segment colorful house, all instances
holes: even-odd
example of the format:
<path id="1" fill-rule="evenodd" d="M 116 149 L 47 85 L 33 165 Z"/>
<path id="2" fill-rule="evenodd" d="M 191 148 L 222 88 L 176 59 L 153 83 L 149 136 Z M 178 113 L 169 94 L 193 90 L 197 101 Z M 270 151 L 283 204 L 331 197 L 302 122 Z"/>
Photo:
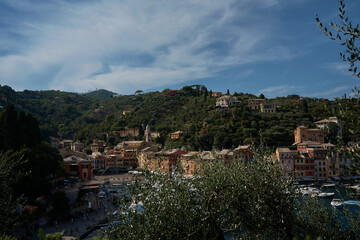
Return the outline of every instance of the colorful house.
<path id="1" fill-rule="evenodd" d="M 91 180 L 93 176 L 92 167 L 92 161 L 90 160 L 80 158 L 76 156 L 70 156 L 66 158 L 65 157 L 64 162 L 66 166 L 66 173 L 71 176 L 76 177 L 78 177 L 83 180 Z"/>

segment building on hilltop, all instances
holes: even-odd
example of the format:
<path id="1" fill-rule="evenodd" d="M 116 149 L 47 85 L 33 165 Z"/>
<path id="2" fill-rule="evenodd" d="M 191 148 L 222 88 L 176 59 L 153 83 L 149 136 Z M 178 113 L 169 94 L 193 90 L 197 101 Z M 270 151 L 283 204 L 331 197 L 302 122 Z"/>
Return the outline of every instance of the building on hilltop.
<path id="1" fill-rule="evenodd" d="M 215 97 L 221 97 L 222 96 L 222 92 L 212 92 L 212 95 L 210 96 Z"/>
<path id="2" fill-rule="evenodd" d="M 342 134 L 342 130 L 341 121 L 336 117 L 329 117 L 328 119 L 324 119 L 316 122 L 314 124 L 320 129 L 325 130 L 329 129 L 330 124 L 333 123 L 337 125 L 338 127 L 338 132 L 337 136 L 341 136 Z"/>
<path id="3" fill-rule="evenodd" d="M 276 111 L 276 105 L 268 102 L 267 103 L 265 99 L 249 99 L 248 102 L 248 107 L 252 113 L 256 114 L 257 113 L 275 113 Z"/>
<path id="4" fill-rule="evenodd" d="M 229 96 L 230 95 L 226 95 L 222 96 L 218 98 L 217 99 L 216 103 L 216 107 L 225 108 L 229 108 L 230 106 L 239 104 L 240 101 L 235 97 Z"/>
<path id="5" fill-rule="evenodd" d="M 174 132 L 170 134 L 170 138 L 173 139 L 179 139 L 183 134 L 183 132 L 179 130 L 179 131 Z"/>
<path id="6" fill-rule="evenodd" d="M 153 140 L 154 139 L 160 137 L 160 133 L 158 132 L 151 132 L 151 136 Z"/>
<path id="7" fill-rule="evenodd" d="M 274 104 L 268 103 L 264 103 L 260 105 L 260 112 L 263 113 L 275 113 L 276 111 L 276 106 Z"/>

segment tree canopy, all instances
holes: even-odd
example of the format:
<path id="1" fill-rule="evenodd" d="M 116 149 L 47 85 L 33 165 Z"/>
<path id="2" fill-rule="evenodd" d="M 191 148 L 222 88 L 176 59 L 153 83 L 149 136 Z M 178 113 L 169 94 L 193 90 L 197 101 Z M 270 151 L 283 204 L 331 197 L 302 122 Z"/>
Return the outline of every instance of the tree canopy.
<path id="1" fill-rule="evenodd" d="M 236 239 L 292 239 L 296 237 L 309 235 L 315 239 L 319 237 L 323 239 L 355 239 L 360 229 L 360 224 L 347 226 L 339 220 L 337 211 L 324 207 L 317 199 L 307 198 L 301 198 L 294 189 L 292 179 L 283 178 L 281 169 L 271 163 L 261 147 L 256 153 L 253 161 L 246 165 L 239 160 L 229 162 L 220 160 L 201 162 L 201 171 L 197 171 L 194 178 L 186 178 L 176 174 L 170 176 L 159 174 L 148 174 L 137 180 L 133 192 L 134 204 L 128 212 L 128 206 L 124 202 L 121 207 L 124 212 L 114 219 L 118 223 L 105 233 L 111 239 L 223 239 L 227 236 L 231 236 Z M 359 223 L 359 216 L 347 216 L 348 223 Z"/>

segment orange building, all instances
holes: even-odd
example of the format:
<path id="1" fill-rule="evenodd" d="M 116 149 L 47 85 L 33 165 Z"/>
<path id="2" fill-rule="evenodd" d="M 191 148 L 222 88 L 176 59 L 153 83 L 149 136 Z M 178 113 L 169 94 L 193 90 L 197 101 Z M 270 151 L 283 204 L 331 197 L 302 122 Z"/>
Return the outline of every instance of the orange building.
<path id="1" fill-rule="evenodd" d="M 161 168 L 160 170 L 163 172 L 170 173 L 174 171 L 176 167 L 178 159 L 181 155 L 185 154 L 187 152 L 177 149 L 174 149 L 166 151 L 162 154 L 162 159 L 160 164 Z"/>
<path id="2" fill-rule="evenodd" d="M 64 159 L 64 162 L 66 166 L 66 173 L 72 176 L 78 177 L 83 180 L 91 180 L 93 175 L 92 170 L 92 165 L 90 160 L 84 159 L 75 156 L 71 156 Z"/>
<path id="3" fill-rule="evenodd" d="M 123 165 L 121 166 L 129 166 L 136 167 L 137 163 L 136 151 L 132 149 L 128 149 L 130 150 L 124 150 L 121 155 L 123 160 Z"/>
<path id="4" fill-rule="evenodd" d="M 318 129 L 308 129 L 307 127 L 303 126 L 299 126 L 294 130 L 295 142 L 295 143 L 299 143 L 307 141 L 316 141 L 314 142 L 324 143 L 324 130 Z"/>
<path id="5" fill-rule="evenodd" d="M 183 168 L 185 176 L 186 175 L 193 175 L 196 167 L 196 160 L 199 153 L 197 152 L 191 152 L 187 153 L 186 153 L 182 155 L 181 155 L 180 159 L 181 167 Z"/>
<path id="6" fill-rule="evenodd" d="M 179 139 L 181 135 L 182 137 L 183 133 L 182 131 L 177 131 L 170 134 L 170 136 L 171 139 Z"/>

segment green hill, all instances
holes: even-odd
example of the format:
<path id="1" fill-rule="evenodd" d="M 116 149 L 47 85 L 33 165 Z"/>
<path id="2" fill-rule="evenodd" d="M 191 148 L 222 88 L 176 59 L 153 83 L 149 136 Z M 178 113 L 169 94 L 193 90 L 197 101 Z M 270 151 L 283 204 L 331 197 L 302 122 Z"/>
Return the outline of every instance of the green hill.
<path id="1" fill-rule="evenodd" d="M 97 89 L 99 90 L 90 91 L 86 93 L 82 94 L 88 97 L 99 98 L 105 99 L 108 98 L 112 97 L 113 95 L 117 95 L 116 93 L 103 89 Z"/>
<path id="2" fill-rule="evenodd" d="M 338 105 L 340 100 L 332 101 L 314 98 L 305 98 L 295 95 L 265 100 L 276 105 L 278 112 L 270 114 L 251 114 L 248 109 L 247 104 L 248 99 L 257 97 L 251 94 L 237 93 L 233 95 L 241 103 L 228 109 L 220 109 L 215 106 L 216 100 L 204 86 L 194 85 L 196 86 L 185 86 L 174 95 L 169 89 L 158 92 L 151 92 L 138 95 L 118 95 L 108 98 L 100 98 L 82 94 L 57 91 L 28 91 L 16 92 L 7 86 L 0 87 L 0 105 L 5 107 L 10 103 L 14 104 L 15 108 L 30 113 L 40 121 L 40 125 L 43 137 L 58 136 L 65 138 L 74 138 L 86 142 L 95 138 L 109 141 L 106 137 L 107 133 L 127 127 L 140 127 L 142 132 L 147 124 L 153 131 L 157 131 L 162 135 L 156 141 L 163 144 L 167 147 L 177 147 L 186 146 L 190 149 L 196 150 L 201 149 L 208 150 L 214 148 L 227 148 L 256 141 L 262 136 L 269 146 L 290 146 L 293 142 L 293 131 L 297 126 L 302 125 L 313 127 L 313 122 L 325 118 L 336 115 L 339 109 Z M 177 140 L 170 140 L 169 133 L 179 130 L 185 134 Z M 110 143 L 115 143 L 125 139 L 111 139 Z M 137 138 L 142 140 L 142 135 Z"/>

